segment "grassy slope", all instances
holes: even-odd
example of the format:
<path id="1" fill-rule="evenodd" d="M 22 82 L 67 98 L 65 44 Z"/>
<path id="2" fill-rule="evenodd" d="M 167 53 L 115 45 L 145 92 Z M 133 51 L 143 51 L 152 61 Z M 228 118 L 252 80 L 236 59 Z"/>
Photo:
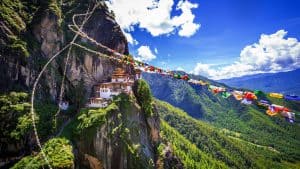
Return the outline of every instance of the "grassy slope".
<path id="1" fill-rule="evenodd" d="M 248 135 L 242 133 L 238 133 L 231 130 L 225 129 L 221 130 L 219 127 L 214 127 L 207 123 L 193 118 L 189 116 L 181 110 L 172 106 L 165 102 L 157 101 L 157 105 L 161 116 L 169 125 L 175 129 L 186 138 L 193 143 L 202 151 L 225 163 L 225 164 L 231 168 L 295 168 L 299 167 L 299 144 L 292 134 L 288 134 L 288 130 L 280 128 L 276 125 L 285 135 L 281 135 L 281 140 L 274 140 L 273 147 L 264 144 L 260 144 L 260 142 L 265 142 L 263 137 L 261 141 L 256 135 L 257 142 L 249 141 Z M 178 139 L 173 137 L 171 141 L 176 142 Z M 255 114 L 255 110 L 252 110 L 251 114 Z M 270 135 L 274 134 L 271 130 Z M 270 137 L 274 139 L 274 136 Z M 283 143 L 288 142 L 290 143 Z"/>

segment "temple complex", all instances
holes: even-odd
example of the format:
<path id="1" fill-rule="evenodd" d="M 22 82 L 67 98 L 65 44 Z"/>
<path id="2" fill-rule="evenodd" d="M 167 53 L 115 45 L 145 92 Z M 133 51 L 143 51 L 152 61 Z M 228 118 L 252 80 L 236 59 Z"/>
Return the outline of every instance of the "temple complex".
<path id="1" fill-rule="evenodd" d="M 90 98 L 87 107 L 103 108 L 108 106 L 109 102 L 111 102 L 111 101 L 113 97 L 118 95 L 121 93 L 132 94 L 132 88 L 134 81 L 141 78 L 141 70 L 137 69 L 134 71 L 136 72 L 134 76 L 127 74 L 123 69 L 119 68 L 117 68 L 113 73 L 111 77 L 111 82 L 100 83 L 100 84 L 94 86 L 96 92 L 94 93 L 95 97 Z"/>

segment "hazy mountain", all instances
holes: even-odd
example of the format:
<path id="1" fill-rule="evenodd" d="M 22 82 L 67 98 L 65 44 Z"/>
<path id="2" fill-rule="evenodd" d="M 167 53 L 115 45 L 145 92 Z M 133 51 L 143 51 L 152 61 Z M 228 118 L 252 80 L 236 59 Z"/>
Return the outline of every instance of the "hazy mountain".
<path id="1" fill-rule="evenodd" d="M 291 94 L 300 95 L 300 69 L 298 69 L 291 71 L 287 72 L 273 73 L 259 74 L 240 77 L 235 78 L 218 80 L 218 81 L 226 84 L 230 86 L 242 88 L 246 88 L 254 90 L 256 89 L 261 90 L 267 92 L 278 92 L 286 94 Z"/>

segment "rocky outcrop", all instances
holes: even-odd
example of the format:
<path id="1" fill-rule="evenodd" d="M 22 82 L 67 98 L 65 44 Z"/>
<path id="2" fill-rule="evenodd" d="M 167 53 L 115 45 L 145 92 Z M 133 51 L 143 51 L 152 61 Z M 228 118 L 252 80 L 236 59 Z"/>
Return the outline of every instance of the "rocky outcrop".
<path id="1" fill-rule="evenodd" d="M 180 159 L 174 155 L 173 151 L 170 145 L 171 144 L 168 144 L 163 151 L 163 156 L 164 154 L 163 161 L 163 168 L 166 169 L 183 169 L 184 167 L 184 166 Z"/>
<path id="2" fill-rule="evenodd" d="M 0 49 L 6 53 L 0 53 L 0 62 L 2 66 L 0 70 L 6 73 L 1 73 L 2 78 L 7 80 L 0 82 L 0 86 L 20 86 L 27 90 L 31 88 L 38 73 L 49 58 L 55 54 L 64 46 L 68 43 L 73 35 L 68 28 L 67 25 L 72 23 L 70 18 L 66 19 L 64 25 L 60 25 L 60 16 L 51 10 L 42 7 L 36 12 L 27 28 L 28 28 L 24 34 L 31 38 L 32 44 L 26 46 L 31 46 L 30 55 L 24 60 L 12 57 L 5 56 L 8 52 Z M 60 91 L 61 78 L 63 75 L 64 65 L 68 66 L 66 78 L 66 92 L 68 92 L 83 79 L 87 98 L 89 96 L 92 86 L 98 83 L 109 79 L 112 72 L 116 67 L 122 67 L 128 70 L 129 73 L 132 72 L 132 68 L 124 66 L 104 58 L 95 55 L 73 46 L 71 53 L 71 59 L 66 64 L 66 51 L 57 57 L 45 71 L 43 78 L 43 86 L 40 88 L 48 88 L 44 90 L 40 97 L 47 97 L 50 95 L 53 101 L 56 99 Z M 128 47 L 126 38 L 123 34 L 120 27 L 116 22 L 108 10 L 104 2 L 100 2 L 100 4 L 85 25 L 83 31 L 98 42 L 120 53 L 128 54 Z M 10 43 L 8 36 L 16 35 L 4 22 L 0 20 L 1 27 L 0 34 L 0 43 L 5 45 Z M 107 53 L 104 49 L 99 48 L 85 39 L 78 37 L 76 41 L 85 43 L 92 48 L 102 52 Z M 92 7 L 97 2 L 92 0 L 88 6 L 82 4 L 81 11 L 73 11 L 72 8 L 65 7 L 69 12 L 82 13 L 89 6 Z M 82 19 L 78 18 L 78 24 L 80 24 Z M 5 87 L 3 90 L 7 90 Z"/>
<path id="3" fill-rule="evenodd" d="M 82 79 L 85 83 L 85 88 L 87 92 L 87 95 L 90 95 L 90 90 L 92 86 L 100 82 L 109 80 L 110 76 L 114 70 L 118 67 L 124 68 L 127 72 L 131 73 L 133 69 L 131 67 L 121 64 L 117 63 L 106 58 L 97 56 L 80 49 L 79 48 L 80 52 L 78 52 L 77 47 L 72 47 L 74 48 L 69 66 L 69 69 L 67 73 L 67 77 L 71 84 L 75 84 Z M 105 4 L 100 2 L 100 6 L 95 10 L 93 14 L 87 22 L 84 27 L 83 31 L 89 36 L 94 39 L 98 42 L 120 53 L 124 54 L 128 54 L 128 47 L 126 38 L 123 34 L 121 29 L 109 12 Z M 104 52 L 102 53 L 111 54 L 104 49 L 93 44 L 86 39 L 81 39 L 81 43 L 86 43 L 95 47 L 98 47 L 97 51 Z"/>
<path id="4" fill-rule="evenodd" d="M 146 119 L 147 121 L 147 123 L 150 129 L 150 133 L 151 139 L 154 143 L 158 143 L 160 140 L 160 120 L 159 116 L 158 111 L 154 105 L 153 110 L 154 108 L 154 114 Z"/>
<path id="5" fill-rule="evenodd" d="M 147 121 L 139 106 L 136 102 L 132 102 L 127 105 L 128 109 L 127 110 L 119 106 L 119 110 L 109 115 L 104 124 L 98 127 L 93 135 L 88 137 L 84 134 L 76 144 L 77 160 L 77 167 L 80 168 L 91 166 L 91 159 L 87 159 L 85 154 L 93 154 L 95 161 L 99 161 L 105 169 L 128 169 L 136 167 L 147 168 L 154 168 L 156 143 L 157 143 L 156 136 L 152 136 L 155 131 L 159 131 L 159 125 L 151 126 L 154 124 L 159 124 L 159 119 L 153 118 L 150 124 Z"/>
<path id="6" fill-rule="evenodd" d="M 49 11 L 42 12 L 42 16 L 35 16 L 38 17 L 39 22 L 38 22 L 32 26 L 33 28 L 32 32 L 34 36 L 41 45 L 40 48 L 41 52 L 42 50 L 42 55 L 48 58 L 52 56 L 59 51 L 62 43 L 62 33 L 60 30 L 59 21 L 59 17 L 57 16 L 53 13 Z M 38 13 L 40 13 L 39 10 Z"/>
<path id="7" fill-rule="evenodd" d="M 124 36 L 120 27 L 112 15 L 107 9 L 107 8 L 104 3 L 103 5 L 100 5 L 99 9 L 95 10 L 94 15 L 92 16 L 84 27 L 84 31 L 91 37 L 93 37 L 96 41 L 101 43 L 108 47 L 126 55 L 129 54 L 127 42 L 126 37 Z"/>
<path id="8" fill-rule="evenodd" d="M 90 155 L 86 154 L 84 155 L 85 157 L 85 161 L 86 159 L 89 163 L 89 167 L 92 169 L 104 169 L 100 161 L 96 158 Z"/>

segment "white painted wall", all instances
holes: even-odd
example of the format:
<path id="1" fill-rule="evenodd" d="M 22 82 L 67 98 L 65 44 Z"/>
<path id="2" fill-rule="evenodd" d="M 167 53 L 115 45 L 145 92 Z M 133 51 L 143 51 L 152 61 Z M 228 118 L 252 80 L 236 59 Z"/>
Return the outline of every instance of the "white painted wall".
<path id="1" fill-rule="evenodd" d="M 126 90 L 129 91 L 133 90 L 132 89 L 131 86 L 127 86 Z"/>
<path id="2" fill-rule="evenodd" d="M 112 78 L 112 80 L 110 81 L 115 82 L 122 82 L 126 81 L 127 78 Z"/>
<path id="3" fill-rule="evenodd" d="M 107 103 L 105 102 L 103 103 L 92 103 L 88 104 L 88 107 L 95 108 L 103 108 L 107 107 Z"/>
<path id="4" fill-rule="evenodd" d="M 111 90 L 108 88 L 100 88 L 100 97 L 106 99 L 110 99 L 111 97 Z"/>

